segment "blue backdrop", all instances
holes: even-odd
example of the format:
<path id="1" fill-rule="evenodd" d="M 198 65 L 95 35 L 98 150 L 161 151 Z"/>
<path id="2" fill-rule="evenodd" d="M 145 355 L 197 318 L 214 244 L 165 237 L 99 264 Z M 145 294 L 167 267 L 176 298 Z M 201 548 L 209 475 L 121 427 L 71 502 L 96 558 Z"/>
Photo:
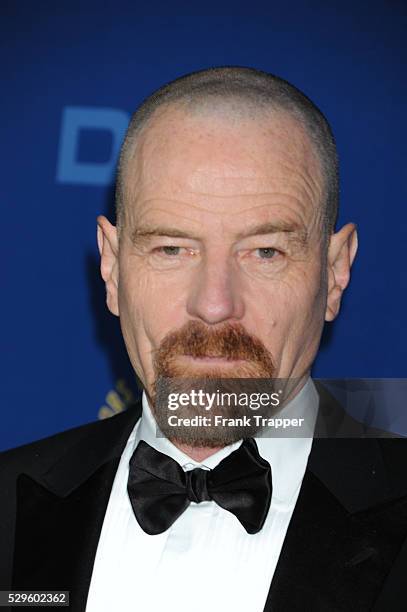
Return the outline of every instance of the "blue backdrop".
<path id="1" fill-rule="evenodd" d="M 0 448 L 8 448 L 121 410 L 135 386 L 120 335 L 118 321 L 105 310 L 103 284 L 99 277 L 95 224 L 97 213 L 113 216 L 112 179 L 118 148 L 131 111 L 152 90 L 181 74 L 208 66 L 231 64 L 246 65 L 276 73 L 297 85 L 320 106 L 334 127 L 341 161 L 341 224 L 351 220 L 359 225 L 360 247 L 352 278 L 339 319 L 327 328 L 314 371 L 316 377 L 406 377 L 405 348 L 407 344 L 405 259 L 407 224 L 405 164 L 406 158 L 406 8 L 404 2 L 250 2 L 218 3 L 160 2 L 139 5 L 135 2 L 70 2 L 2 2 L 0 13 L 2 71 L 5 78 L 2 97 L 2 187 L 1 276 L 2 280 L 1 421 Z M 407 433 L 407 413 L 398 416 L 398 430 Z"/>

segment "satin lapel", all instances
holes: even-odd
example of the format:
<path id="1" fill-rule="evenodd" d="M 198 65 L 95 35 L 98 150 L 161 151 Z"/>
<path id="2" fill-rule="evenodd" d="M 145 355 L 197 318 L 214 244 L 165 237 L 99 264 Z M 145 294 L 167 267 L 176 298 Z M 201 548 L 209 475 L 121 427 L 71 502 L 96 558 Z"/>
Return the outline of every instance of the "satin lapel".
<path id="1" fill-rule="evenodd" d="M 79 439 L 63 450 L 62 456 L 41 475 L 20 474 L 17 484 L 17 503 L 13 579 L 12 588 L 23 590 L 70 590 L 71 611 L 84 612 L 97 546 L 110 493 L 122 450 L 134 425 L 140 414 L 141 407 L 137 406 L 135 410 L 89 426 Z"/>
<path id="2" fill-rule="evenodd" d="M 86 602 L 93 566 L 94 559 L 112 484 L 119 460 L 117 458 L 102 466 L 86 481 L 64 498 L 59 497 L 25 475 L 20 476 L 17 489 L 17 513 L 13 583 L 13 588 L 23 590 L 63 590 L 70 591 L 70 610 L 79 612 L 85 610 Z"/>
<path id="3" fill-rule="evenodd" d="M 298 611 L 309 610 L 317 612 L 367 611 L 371 609 L 391 568 L 406 534 L 407 496 L 385 502 L 386 488 L 385 468 L 380 463 L 381 459 L 376 440 L 314 440 L 309 462 L 272 582 L 264 612 Z M 361 491 L 366 495 L 362 500 Z"/>

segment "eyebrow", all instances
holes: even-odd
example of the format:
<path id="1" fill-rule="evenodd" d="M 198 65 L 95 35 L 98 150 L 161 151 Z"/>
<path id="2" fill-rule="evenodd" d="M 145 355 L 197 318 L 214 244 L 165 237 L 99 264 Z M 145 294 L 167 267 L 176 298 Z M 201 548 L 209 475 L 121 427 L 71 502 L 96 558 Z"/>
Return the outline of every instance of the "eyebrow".
<path id="1" fill-rule="evenodd" d="M 280 220 L 279 221 L 262 223 L 249 228 L 243 232 L 240 232 L 237 237 L 239 239 L 246 238 L 251 236 L 264 235 L 278 233 L 285 233 L 289 234 L 291 239 L 297 238 L 300 242 L 305 244 L 307 241 L 307 231 L 297 223 Z"/>
<path id="2" fill-rule="evenodd" d="M 199 240 L 199 238 L 191 235 L 190 233 L 174 228 L 163 226 L 146 226 L 137 228 L 133 231 L 131 235 L 131 239 L 133 243 L 137 242 L 140 238 L 143 239 L 155 236 L 163 236 L 177 238 L 185 238 L 190 239 Z"/>
<path id="3" fill-rule="evenodd" d="M 236 237 L 238 240 L 252 236 L 263 235 L 278 233 L 285 233 L 290 234 L 290 239 L 297 240 L 303 244 L 307 244 L 307 232 L 302 227 L 295 223 L 280 220 L 275 222 L 268 222 L 259 224 L 239 233 Z M 177 228 L 166 226 L 148 225 L 137 228 L 131 233 L 131 241 L 135 244 L 138 240 L 156 236 L 161 236 L 199 240 L 200 238 L 192 235 L 188 232 L 180 230 Z"/>

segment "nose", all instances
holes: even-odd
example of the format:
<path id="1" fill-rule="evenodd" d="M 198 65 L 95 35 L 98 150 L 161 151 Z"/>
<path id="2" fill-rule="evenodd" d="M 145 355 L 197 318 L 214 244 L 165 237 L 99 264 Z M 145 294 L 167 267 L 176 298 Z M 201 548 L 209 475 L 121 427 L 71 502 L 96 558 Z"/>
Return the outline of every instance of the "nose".
<path id="1" fill-rule="evenodd" d="M 244 313 L 243 297 L 238 285 L 237 270 L 233 270 L 233 262 L 228 261 L 228 257 L 222 257 L 216 254 L 205 256 L 195 274 L 187 301 L 187 312 L 192 317 L 201 319 L 205 323 L 212 325 L 230 320 L 238 320 L 242 318 Z"/>

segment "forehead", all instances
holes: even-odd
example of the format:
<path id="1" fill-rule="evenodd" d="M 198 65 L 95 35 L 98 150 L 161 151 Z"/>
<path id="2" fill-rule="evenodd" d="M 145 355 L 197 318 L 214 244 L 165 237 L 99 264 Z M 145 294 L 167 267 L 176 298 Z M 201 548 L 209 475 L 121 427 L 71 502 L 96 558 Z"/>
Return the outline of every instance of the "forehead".
<path id="1" fill-rule="evenodd" d="M 307 134 L 299 122 L 281 111 L 270 114 L 261 113 L 256 116 L 212 110 L 200 113 L 189 113 L 177 107 L 157 111 L 148 127 L 140 133 L 132 155 L 128 161 L 124 177 L 126 198 L 126 216 L 136 224 L 138 218 L 148 216 L 158 210 L 170 213 L 172 209 L 187 208 L 205 211 L 215 216 L 240 214 L 255 208 L 279 207 L 295 213 L 308 223 L 319 213 L 323 183 L 319 161 Z"/>

